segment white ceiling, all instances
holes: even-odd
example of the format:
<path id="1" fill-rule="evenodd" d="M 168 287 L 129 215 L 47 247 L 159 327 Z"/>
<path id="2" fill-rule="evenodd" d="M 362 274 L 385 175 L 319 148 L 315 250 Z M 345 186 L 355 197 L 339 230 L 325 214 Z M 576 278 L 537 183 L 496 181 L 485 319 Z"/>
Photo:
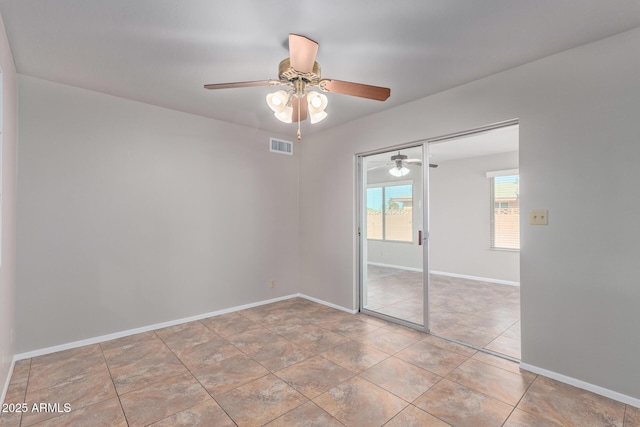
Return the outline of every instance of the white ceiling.
<path id="1" fill-rule="evenodd" d="M 277 78 L 278 62 L 288 56 L 286 41 L 289 32 L 307 36 L 319 42 L 318 60 L 324 77 L 390 87 L 392 95 L 385 103 L 329 93 L 328 118 L 318 125 L 303 124 L 303 134 L 334 126 L 386 109 L 583 44 L 640 26 L 640 0 L 396 0 L 305 1 L 273 0 L 0 0 L 0 8 L 19 73 L 199 115 L 277 132 L 295 134 L 295 126 L 280 123 L 266 106 L 265 96 L 273 88 L 261 87 L 210 91 L 203 89 L 203 84 Z"/>

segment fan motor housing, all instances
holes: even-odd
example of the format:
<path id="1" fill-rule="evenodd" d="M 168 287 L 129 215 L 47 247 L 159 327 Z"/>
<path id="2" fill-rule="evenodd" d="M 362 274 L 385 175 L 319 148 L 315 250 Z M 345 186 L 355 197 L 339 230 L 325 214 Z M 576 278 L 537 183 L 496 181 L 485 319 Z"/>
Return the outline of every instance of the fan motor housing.
<path id="1" fill-rule="evenodd" d="M 304 80 L 307 83 L 318 84 L 321 77 L 321 69 L 319 64 L 315 61 L 311 72 L 307 73 L 303 73 L 298 71 L 291 67 L 290 58 L 286 58 L 280 62 L 279 67 L 279 79 L 290 82 L 300 79 Z"/>
<path id="2" fill-rule="evenodd" d="M 398 154 L 398 155 L 391 156 L 391 160 L 394 161 L 398 161 L 398 160 L 402 161 L 407 159 L 408 157 L 405 155 Z"/>

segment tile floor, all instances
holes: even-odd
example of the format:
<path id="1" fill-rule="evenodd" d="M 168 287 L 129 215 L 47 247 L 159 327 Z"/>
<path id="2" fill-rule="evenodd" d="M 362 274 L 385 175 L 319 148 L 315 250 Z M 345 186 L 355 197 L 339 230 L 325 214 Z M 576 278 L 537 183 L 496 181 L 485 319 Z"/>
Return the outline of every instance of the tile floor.
<path id="1" fill-rule="evenodd" d="M 368 316 L 349 314 L 298 298 L 267 305 L 17 362 L 5 403 L 49 403 L 70 404 L 71 411 L 5 413 L 0 416 L 0 426 L 191 426 L 385 426 L 389 427 L 436 426 L 599 426 L 640 427 L 640 410 L 519 369 L 516 363 Z"/>
<path id="2" fill-rule="evenodd" d="M 431 318 L 431 333 L 453 339 L 515 358 L 520 360 L 520 304 L 519 287 L 431 274 L 430 278 Z M 419 324 L 423 323 L 422 297 L 423 293 L 423 273 L 369 264 L 368 269 L 368 309 L 397 318 L 403 319 Z"/>

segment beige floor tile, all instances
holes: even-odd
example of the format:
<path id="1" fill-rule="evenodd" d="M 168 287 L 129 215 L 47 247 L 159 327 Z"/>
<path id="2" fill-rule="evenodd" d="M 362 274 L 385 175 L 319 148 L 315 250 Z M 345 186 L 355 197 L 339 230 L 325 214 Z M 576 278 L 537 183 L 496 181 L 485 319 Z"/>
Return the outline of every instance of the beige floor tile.
<path id="1" fill-rule="evenodd" d="M 389 357 L 389 355 L 374 348 L 355 341 L 350 341 L 321 354 L 322 356 L 343 367 L 355 373 L 358 373 L 376 364 Z"/>
<path id="2" fill-rule="evenodd" d="M 149 331 L 141 333 L 135 334 L 99 343 L 103 351 L 109 350 L 118 347 L 126 346 L 130 346 L 146 340 L 153 340 L 158 338 L 154 331 Z"/>
<path id="3" fill-rule="evenodd" d="M 626 405 L 624 423 L 624 427 L 640 427 L 640 408 L 633 407 L 629 405 Z"/>
<path id="4" fill-rule="evenodd" d="M 193 321 L 157 330 L 156 333 L 164 342 L 167 346 L 175 352 L 178 352 L 208 341 L 218 337 L 217 334 L 198 321 Z"/>
<path id="5" fill-rule="evenodd" d="M 274 341 L 268 345 L 263 347 L 260 352 L 253 356 L 255 360 L 269 370 L 273 372 L 294 364 L 313 356 L 314 353 L 301 347 L 296 345 L 290 341 L 283 338 L 281 338 Z"/>
<path id="6" fill-rule="evenodd" d="M 154 356 L 164 350 L 168 350 L 168 348 L 160 338 L 154 333 L 153 337 L 146 336 L 142 340 L 134 342 L 129 342 L 125 345 L 116 346 L 103 350 L 104 357 L 108 365 L 111 370 L 137 362 L 150 356 Z"/>
<path id="7" fill-rule="evenodd" d="M 28 388 L 26 398 L 26 402 L 31 405 L 39 402 L 55 404 L 56 402 L 62 408 L 65 403 L 69 403 L 72 411 L 88 406 L 101 401 L 116 397 L 116 392 L 114 388 L 112 380 L 105 365 L 102 370 L 93 372 L 89 375 L 82 375 L 76 376 L 65 382 L 58 383 L 54 386 L 35 390 Z M 28 412 L 23 415 L 22 421 L 22 425 L 27 426 L 53 417 L 60 414 L 56 412 Z"/>
<path id="8" fill-rule="evenodd" d="M 504 427 L 564 427 L 563 425 L 534 415 L 532 415 L 518 409 L 515 409 L 506 422 L 505 421 Z"/>
<path id="9" fill-rule="evenodd" d="M 294 426 L 315 427 L 343 427 L 343 424 L 339 422 L 333 417 L 325 411 L 320 408 L 312 402 L 308 402 L 287 413 L 267 424 L 266 427 L 290 427 Z"/>
<path id="10" fill-rule="evenodd" d="M 536 377 L 529 373 L 520 374 L 508 371 L 473 359 L 469 359 L 459 366 L 446 377 L 447 379 L 455 382 L 499 400 L 512 406 L 517 404 L 531 383 Z"/>
<path id="11" fill-rule="evenodd" d="M 261 328 L 260 324 L 253 321 L 237 313 L 230 313 L 203 319 L 199 321 L 213 331 L 221 336 L 226 337 L 251 330 Z"/>
<path id="12" fill-rule="evenodd" d="M 243 354 L 238 349 L 220 336 L 216 336 L 207 341 L 176 351 L 177 356 L 186 367 L 193 372 L 200 370 L 209 365 L 220 361 L 230 357 Z"/>
<path id="13" fill-rule="evenodd" d="M 226 392 L 249 382 L 267 375 L 270 372 L 254 360 L 245 355 L 237 355 L 211 364 L 201 370 L 194 372 L 195 376 L 212 396 L 216 396 Z"/>
<path id="14" fill-rule="evenodd" d="M 236 425 L 213 399 L 209 399 L 201 403 L 195 405 L 189 408 L 169 416 L 151 425 L 148 427 L 235 427 Z"/>
<path id="15" fill-rule="evenodd" d="M 355 377 L 329 390 L 313 400 L 316 404 L 347 426 L 362 427 L 381 426 L 407 406 L 406 402 L 372 383 L 359 377 Z"/>
<path id="16" fill-rule="evenodd" d="M 517 359 L 521 359 L 521 344 L 520 340 L 518 340 L 504 336 L 499 336 L 491 342 L 485 346 L 485 348 L 492 351 L 510 356 Z"/>
<path id="17" fill-rule="evenodd" d="M 388 323 L 384 328 L 407 336 L 416 340 L 417 341 L 424 339 L 428 334 L 425 332 L 415 329 L 392 323 Z"/>
<path id="18" fill-rule="evenodd" d="M 15 362 L 10 382 L 10 386 L 15 385 L 19 385 L 26 384 L 28 380 L 31 366 L 31 359 L 23 359 Z"/>
<path id="19" fill-rule="evenodd" d="M 365 344 L 376 348 L 390 355 L 392 355 L 404 349 L 418 341 L 405 335 L 385 329 L 377 329 L 375 330 L 366 332 L 359 336 L 356 340 Z"/>
<path id="20" fill-rule="evenodd" d="M 307 326 L 303 327 L 295 325 L 294 327 L 289 327 L 289 329 L 280 334 L 294 343 L 314 353 L 315 354 L 323 352 L 349 341 L 349 339 L 325 329 L 315 326 Z"/>
<path id="21" fill-rule="evenodd" d="M 533 415 L 568 426 L 617 426 L 622 427 L 625 408 L 624 404 L 569 385 L 539 375 L 524 396 L 517 408 Z"/>
<path id="22" fill-rule="evenodd" d="M 521 332 L 520 321 L 519 321 L 500 335 L 517 340 L 521 340 Z"/>
<path id="23" fill-rule="evenodd" d="M 449 427 L 450 425 L 423 411 L 412 405 L 410 405 L 387 423 L 383 427 Z"/>
<path id="24" fill-rule="evenodd" d="M 261 349 L 281 338 L 278 334 L 272 332 L 267 329 L 262 328 L 260 329 L 254 329 L 226 337 L 229 342 L 248 355 L 253 356 L 259 353 Z"/>
<path id="25" fill-rule="evenodd" d="M 113 381 L 119 394 L 127 393 L 139 389 L 144 388 L 150 385 L 189 372 L 180 360 L 163 344 L 154 352 L 145 353 L 141 358 L 133 360 L 129 357 L 125 358 L 129 363 L 124 365 L 110 366 L 110 370 Z"/>
<path id="26" fill-rule="evenodd" d="M 128 425 L 121 407 L 120 402 L 117 398 L 113 398 L 76 410 L 74 410 L 66 414 L 57 416 L 36 424 L 34 427 L 65 427 L 80 426 L 103 427 L 127 427 Z"/>
<path id="27" fill-rule="evenodd" d="M 396 357 L 441 376 L 445 376 L 465 361 L 467 357 L 457 353 L 452 352 L 425 342 L 421 341 L 398 353 Z"/>
<path id="28" fill-rule="evenodd" d="M 170 378 L 144 388 L 120 395 L 121 404 L 130 427 L 147 425 L 211 399 L 209 395 L 191 374 L 187 373 L 176 377 Z"/>
<path id="29" fill-rule="evenodd" d="M 22 415 L 21 413 L 11 412 L 12 413 L 6 412 L 8 413 L 0 413 L 0 427 L 20 427 L 20 424 Z"/>
<path id="30" fill-rule="evenodd" d="M 450 338 L 479 347 L 483 347 L 492 342 L 496 337 L 496 335 L 479 329 L 468 326 L 457 324 L 453 324 L 437 334 Z"/>
<path id="31" fill-rule="evenodd" d="M 266 376 L 246 384 L 219 396 L 215 398 L 220 405 L 233 420 L 241 427 L 261 426 L 279 417 L 306 402 L 307 399 L 273 374 Z"/>
<path id="32" fill-rule="evenodd" d="M 520 316 L 519 306 L 520 300 L 518 287 L 431 274 L 430 279 L 430 328 L 433 333 L 481 347 L 490 343 L 501 334 L 510 339 L 520 340 L 519 320 Z M 369 309 L 398 318 L 422 324 L 422 273 L 398 269 L 369 266 L 368 295 Z M 511 350 L 509 355 L 519 354 Z M 500 351 L 506 347 L 497 347 Z"/>
<path id="33" fill-rule="evenodd" d="M 30 371 L 31 359 L 16 361 L 5 397 L 4 403 L 21 403 L 25 401 L 28 380 Z"/>
<path id="34" fill-rule="evenodd" d="M 239 425 L 310 426 L 364 425 L 372 427 L 386 423 L 385 427 L 436 426 L 528 426 L 619 426 L 640 427 L 640 410 L 519 369 L 519 364 L 370 316 L 346 313 L 297 298 L 251 309 L 130 336 L 17 362 L 7 391 L 6 400 L 71 403 L 72 413 L 0 414 L 0 427 L 37 425 L 46 426 L 125 426 L 124 415 L 129 416 L 129 425 L 184 426 L 231 426 L 235 424 L 208 392 L 232 407 Z M 484 328 L 470 328 L 483 334 L 516 320 L 494 343 L 508 344 L 497 350 L 508 352 L 514 349 L 520 334 L 517 294 L 509 287 L 495 288 L 483 283 L 477 295 L 466 295 L 454 280 L 445 284 L 461 297 L 454 303 L 441 295 L 434 295 L 433 303 L 446 312 L 440 314 L 448 327 L 462 318 L 492 316 Z M 514 411 L 508 403 L 514 404 L 523 389 L 527 390 Z M 405 299 L 401 289 L 388 289 L 390 293 Z M 228 340 L 242 347 L 242 352 Z"/>
<path id="35" fill-rule="evenodd" d="M 356 339 L 363 335 L 364 333 L 380 329 L 380 325 L 358 320 L 352 319 L 348 321 L 340 321 L 332 322 L 322 325 L 333 332 L 351 339 Z"/>
<path id="36" fill-rule="evenodd" d="M 458 321 L 459 324 L 469 326 L 487 332 L 498 335 L 502 334 L 508 329 L 513 326 L 515 322 L 502 320 L 487 316 L 472 314 L 463 318 Z"/>
<path id="37" fill-rule="evenodd" d="M 308 398 L 312 399 L 340 383 L 345 381 L 354 376 L 352 372 L 320 356 L 316 356 L 276 372 L 277 376 Z"/>
<path id="38" fill-rule="evenodd" d="M 506 370 L 517 374 L 530 375 L 535 378 L 536 374 L 520 369 L 519 363 L 509 360 L 490 354 L 482 352 L 476 352 L 471 358 L 471 359 L 483 362 Z"/>
<path id="39" fill-rule="evenodd" d="M 94 373 L 104 371 L 106 367 L 100 346 L 96 344 L 33 358 L 29 372 L 29 376 L 28 391 L 37 390 L 50 387 L 54 387 Z"/>
<path id="40" fill-rule="evenodd" d="M 460 354 L 464 356 L 471 356 L 477 353 L 477 350 L 451 341 L 448 341 L 442 338 L 430 334 L 423 337 L 422 341 L 437 347 L 456 353 Z"/>
<path id="41" fill-rule="evenodd" d="M 513 407 L 468 388 L 444 379 L 413 403 L 417 407 L 442 420 L 456 427 L 501 426 L 512 411 Z"/>
<path id="42" fill-rule="evenodd" d="M 434 385 L 441 380 L 441 377 L 395 357 L 391 357 L 372 367 L 360 374 L 360 376 L 383 388 L 408 402 L 412 402 Z"/>

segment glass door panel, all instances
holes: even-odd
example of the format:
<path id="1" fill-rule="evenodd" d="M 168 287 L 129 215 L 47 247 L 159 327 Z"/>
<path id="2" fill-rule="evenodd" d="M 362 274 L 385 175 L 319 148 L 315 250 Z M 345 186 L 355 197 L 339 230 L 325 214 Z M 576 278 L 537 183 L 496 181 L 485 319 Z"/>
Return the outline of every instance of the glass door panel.
<path id="1" fill-rule="evenodd" d="M 424 207 L 423 200 L 424 178 L 422 161 L 423 157 L 423 145 L 359 157 L 360 179 L 359 187 L 360 205 L 359 225 L 360 237 L 360 305 L 361 311 L 397 320 L 421 329 L 425 329 L 425 291 L 424 262 L 423 227 Z"/>

